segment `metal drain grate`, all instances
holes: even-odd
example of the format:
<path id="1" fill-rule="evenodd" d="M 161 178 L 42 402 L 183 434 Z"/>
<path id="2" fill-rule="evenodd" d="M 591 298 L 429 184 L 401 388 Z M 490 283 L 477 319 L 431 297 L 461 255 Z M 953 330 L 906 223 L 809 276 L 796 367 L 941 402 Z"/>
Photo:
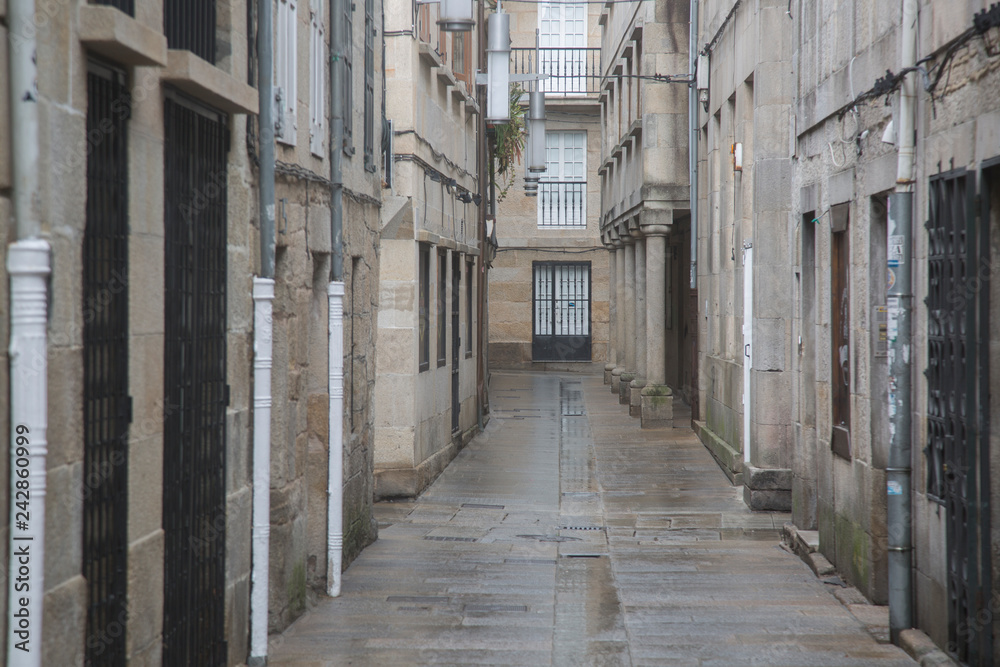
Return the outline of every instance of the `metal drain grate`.
<path id="1" fill-rule="evenodd" d="M 499 510 L 506 509 L 504 505 L 485 504 L 475 503 L 462 503 L 461 507 L 465 508 L 486 509 L 495 509 Z"/>
<path id="2" fill-rule="evenodd" d="M 605 526 L 560 526 L 559 530 L 587 531 L 596 531 L 605 530 Z"/>
<path id="3" fill-rule="evenodd" d="M 447 597 L 437 596 L 418 596 L 396 595 L 391 595 L 386 598 L 386 602 L 397 603 L 424 604 L 428 605 L 439 604 L 447 604 L 451 600 Z"/>
<path id="4" fill-rule="evenodd" d="M 548 565 L 557 563 L 555 559 L 543 559 L 521 558 L 506 558 L 503 563 L 516 564 L 544 564 Z"/>
<path id="5" fill-rule="evenodd" d="M 423 536 L 424 540 L 452 542 L 474 542 L 478 541 L 478 538 L 449 536 Z"/>
<path id="6" fill-rule="evenodd" d="M 558 542 L 581 541 L 581 538 L 570 537 L 566 536 L 533 535 L 517 535 L 518 538 L 533 539 L 542 542 Z"/>
<path id="7" fill-rule="evenodd" d="M 525 605 L 495 604 L 465 604 L 464 611 L 468 613 L 483 613 L 506 612 L 526 612 L 530 609 Z"/>
<path id="8" fill-rule="evenodd" d="M 591 559 L 595 559 L 605 557 L 608 555 L 606 554 L 561 554 L 560 557 L 563 558 Z"/>

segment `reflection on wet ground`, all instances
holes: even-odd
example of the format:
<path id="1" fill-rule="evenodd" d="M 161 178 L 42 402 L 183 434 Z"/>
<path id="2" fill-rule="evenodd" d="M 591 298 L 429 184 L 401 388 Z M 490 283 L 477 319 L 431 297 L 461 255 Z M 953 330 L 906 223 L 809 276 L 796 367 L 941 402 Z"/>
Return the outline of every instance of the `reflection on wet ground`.
<path id="1" fill-rule="evenodd" d="M 378 503 L 380 536 L 344 574 L 341 598 L 321 598 L 283 634 L 272 637 L 270 665 L 361 665 L 376 667 L 420 665 L 789 665 L 914 665 L 898 648 L 877 642 L 796 557 L 779 549 L 779 530 L 787 514 L 751 512 L 688 427 L 643 431 L 596 376 L 494 372 L 491 383 L 492 417 L 484 433 L 471 442 L 423 495 L 414 501 Z"/>

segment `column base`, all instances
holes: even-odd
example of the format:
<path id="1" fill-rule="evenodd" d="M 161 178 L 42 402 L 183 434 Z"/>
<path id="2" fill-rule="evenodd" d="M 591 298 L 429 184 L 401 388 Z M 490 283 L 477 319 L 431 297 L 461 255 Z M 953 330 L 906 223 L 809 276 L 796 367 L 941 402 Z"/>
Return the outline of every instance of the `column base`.
<path id="1" fill-rule="evenodd" d="M 610 391 L 614 394 L 618 394 L 620 390 L 620 377 L 624 370 L 622 367 L 617 367 L 612 370 L 611 374 Z"/>
<path id="2" fill-rule="evenodd" d="M 630 405 L 630 389 L 632 381 L 635 379 L 635 374 L 630 372 L 623 372 L 621 375 L 619 389 L 619 403 L 623 405 Z"/>
<path id="3" fill-rule="evenodd" d="M 607 364 L 604 369 L 604 381 L 603 379 L 605 385 L 610 385 L 612 381 L 612 374 L 615 367 L 614 364 Z"/>
<path id="4" fill-rule="evenodd" d="M 669 428 L 673 426 L 673 393 L 669 386 L 647 384 L 641 391 L 641 400 L 640 404 L 641 416 L 641 428 Z"/>
<path id="5" fill-rule="evenodd" d="M 646 379 L 642 377 L 638 376 L 630 384 L 630 390 L 629 413 L 631 417 L 641 417 L 642 410 L 641 407 L 641 391 L 646 385 Z"/>
<path id="6" fill-rule="evenodd" d="M 764 469 L 745 464 L 743 474 L 744 487 L 743 492 L 744 501 L 749 509 L 757 511 L 791 511 L 791 501 L 792 473 L 790 469 Z"/>

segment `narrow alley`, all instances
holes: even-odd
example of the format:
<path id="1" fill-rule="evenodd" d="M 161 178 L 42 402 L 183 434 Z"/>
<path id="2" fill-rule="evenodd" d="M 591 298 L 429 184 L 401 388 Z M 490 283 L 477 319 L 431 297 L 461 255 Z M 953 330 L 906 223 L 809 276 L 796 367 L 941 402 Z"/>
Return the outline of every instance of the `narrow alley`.
<path id="1" fill-rule="evenodd" d="M 311 600 L 307 612 L 282 634 L 271 636 L 270 664 L 291 666 L 390 665 L 834 665 L 881 666 L 914 664 L 898 647 L 880 642 L 803 562 L 780 547 L 780 531 L 789 514 L 750 512 L 742 502 L 742 486 L 732 486 L 691 430 L 680 405 L 673 429 L 641 430 L 597 376 L 507 372 L 491 375 L 492 420 L 430 487 L 414 501 L 377 503 L 380 537 L 344 572 L 342 597 Z M 879 618 L 880 609 L 872 607 L 862 619 Z"/>

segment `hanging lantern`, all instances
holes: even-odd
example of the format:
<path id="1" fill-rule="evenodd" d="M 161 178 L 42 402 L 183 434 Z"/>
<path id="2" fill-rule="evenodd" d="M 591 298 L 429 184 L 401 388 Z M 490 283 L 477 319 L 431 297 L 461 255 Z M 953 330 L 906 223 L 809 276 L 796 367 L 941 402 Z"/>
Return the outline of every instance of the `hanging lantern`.
<path id="1" fill-rule="evenodd" d="M 538 173 L 546 171 L 545 107 L 545 93 L 541 91 L 534 91 L 529 93 L 529 110 L 527 124 L 529 131 L 530 151 L 529 149 L 528 169 L 532 172 Z"/>
<path id="2" fill-rule="evenodd" d="M 486 122 L 494 124 L 507 124 L 510 120 L 510 39 L 509 35 L 510 15 L 503 13 L 494 13 L 488 17 L 488 54 L 487 109 Z"/>
<path id="3" fill-rule="evenodd" d="M 470 31 L 473 27 L 475 22 L 473 17 L 474 5 L 473 0 L 441 0 L 440 9 L 440 17 L 437 24 L 441 30 L 455 32 L 465 32 Z"/>

